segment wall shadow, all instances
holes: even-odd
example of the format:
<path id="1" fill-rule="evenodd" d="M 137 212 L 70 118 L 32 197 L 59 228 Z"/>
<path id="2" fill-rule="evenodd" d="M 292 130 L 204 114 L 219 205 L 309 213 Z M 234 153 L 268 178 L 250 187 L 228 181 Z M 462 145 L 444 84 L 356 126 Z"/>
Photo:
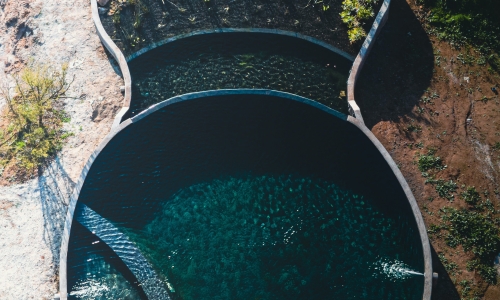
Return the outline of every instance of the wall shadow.
<path id="1" fill-rule="evenodd" d="M 444 266 L 441 262 L 436 252 L 431 245 L 431 251 L 433 266 L 433 271 L 439 273 L 439 279 L 437 285 L 433 286 L 432 297 L 433 300 L 460 300 L 461 298 L 452 281 Z"/>
<path id="2" fill-rule="evenodd" d="M 44 221 L 44 231 L 43 238 L 51 250 L 53 261 L 55 265 L 59 265 L 59 259 L 62 233 L 64 229 L 64 222 L 67 210 L 69 198 L 75 184 L 71 179 L 63 167 L 59 158 L 57 157 L 45 167 L 39 169 L 38 186 L 40 193 L 40 200 Z"/>
<path id="3" fill-rule="evenodd" d="M 400 116 L 409 114 L 418 102 L 424 91 L 429 85 L 433 75 L 434 59 L 432 44 L 422 26 L 405 0 L 393 0 L 390 7 L 388 20 L 376 41 L 372 51 L 369 55 L 357 83 L 355 93 L 356 102 L 360 107 L 365 122 L 368 128 L 372 128 L 377 122 L 390 120 L 397 121 Z M 411 117 L 418 119 L 418 115 Z"/>

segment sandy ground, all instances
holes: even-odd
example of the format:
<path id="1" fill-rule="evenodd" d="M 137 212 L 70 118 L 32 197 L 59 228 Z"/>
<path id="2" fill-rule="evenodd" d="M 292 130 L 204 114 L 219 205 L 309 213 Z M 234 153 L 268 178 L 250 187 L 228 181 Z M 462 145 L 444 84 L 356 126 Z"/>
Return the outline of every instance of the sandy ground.
<path id="1" fill-rule="evenodd" d="M 53 65 L 59 65 L 67 61 L 70 67 L 69 76 L 75 78 L 68 95 L 78 99 L 67 99 L 66 108 L 72 119 L 67 125 L 67 129 L 74 133 L 58 156 L 38 177 L 27 182 L 0 186 L 0 299 L 51 299 L 58 290 L 58 266 L 60 241 L 69 195 L 82 168 L 91 153 L 110 130 L 114 115 L 121 106 L 122 97 L 119 86 L 124 84 L 112 66 L 96 34 L 91 17 L 90 1 L 86 0 L 62 1 L 50 0 L 0 0 L 0 82 L 4 87 L 13 84 L 8 75 L 20 69 L 31 60 Z M 5 102 L 0 98 L 0 108 Z"/>

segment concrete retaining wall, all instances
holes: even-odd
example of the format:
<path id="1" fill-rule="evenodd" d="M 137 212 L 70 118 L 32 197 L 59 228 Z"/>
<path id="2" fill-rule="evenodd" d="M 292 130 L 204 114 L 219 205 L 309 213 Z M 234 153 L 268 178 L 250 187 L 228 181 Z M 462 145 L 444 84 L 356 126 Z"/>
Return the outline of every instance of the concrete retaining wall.
<path id="1" fill-rule="evenodd" d="M 308 36 L 293 32 L 275 29 L 255 28 L 219 28 L 217 29 L 213 29 L 196 31 L 172 37 L 150 45 L 130 55 L 126 58 L 127 62 L 151 50 L 166 44 L 173 42 L 177 40 L 200 35 L 209 34 L 232 33 L 255 33 L 272 34 L 293 37 L 307 41 L 325 48 L 329 50 L 342 56 L 350 61 L 354 61 L 354 57 L 346 52 L 339 49 L 333 46 L 318 39 Z"/>
<path id="2" fill-rule="evenodd" d="M 395 175 L 403 189 L 410 204 L 419 230 L 423 250 L 424 260 L 424 287 L 423 300 L 430 300 L 431 296 L 433 280 L 432 261 L 430 242 L 428 238 L 427 231 L 422 215 L 415 198 L 411 190 L 399 168 L 385 148 L 370 130 L 365 125 L 362 120 L 349 116 L 347 121 L 358 127 L 376 147 L 383 156 Z"/>
<path id="3" fill-rule="evenodd" d="M 355 100 L 355 88 L 358 78 L 378 35 L 388 19 L 391 0 L 385 0 L 364 42 L 360 51 L 355 60 L 348 79 L 348 89 L 347 87 L 349 111 L 355 118 L 349 116 L 348 121 L 357 126 L 372 142 L 383 156 L 396 176 L 404 191 L 412 208 L 419 230 L 423 249 L 425 269 L 424 276 L 425 280 L 423 298 L 425 300 L 430 300 L 431 298 L 433 280 L 432 263 L 432 259 L 429 241 L 425 224 L 419 208 L 415 198 L 403 175 L 390 155 L 385 148 L 370 130 L 365 126 L 361 111 Z"/>
<path id="4" fill-rule="evenodd" d="M 113 123 L 112 128 L 114 128 L 120 124 L 125 113 L 129 110 L 131 98 L 131 77 L 127 62 L 122 52 L 116 45 L 109 36 L 102 25 L 99 15 L 98 11 L 98 7 L 97 0 L 91 0 L 92 18 L 94 22 L 98 36 L 99 36 L 102 43 L 115 59 L 118 63 L 123 77 L 125 86 L 124 97 L 122 107 L 116 116 Z"/>
<path id="5" fill-rule="evenodd" d="M 115 118 L 112 130 L 90 157 L 83 169 L 70 200 L 62 238 L 60 258 L 60 291 L 61 299 L 67 299 L 67 254 L 73 216 L 80 192 L 86 177 L 93 163 L 99 154 L 116 134 L 131 124 L 140 120 L 163 107 L 177 102 L 209 96 L 237 94 L 271 95 L 301 102 L 316 107 L 345 120 L 357 126 L 377 148 L 383 156 L 394 173 L 402 187 L 412 208 L 415 219 L 419 229 L 423 249 L 425 270 L 424 275 L 425 279 L 423 299 L 430 300 L 432 287 L 432 261 L 429 241 L 421 213 L 409 186 L 391 156 L 369 129 L 365 125 L 359 108 L 355 101 L 354 91 L 357 79 L 376 38 L 387 19 L 390 0 L 385 0 L 367 37 L 359 53 L 355 59 L 348 81 L 348 102 L 350 110 L 356 118 L 348 117 L 312 100 L 291 94 L 277 91 L 267 90 L 242 89 L 236 90 L 222 90 L 192 93 L 171 98 L 150 107 L 131 119 L 127 119 L 122 124 L 122 118 L 130 107 L 131 95 L 131 77 L 127 62 L 150 50 L 178 39 L 196 35 L 230 32 L 256 32 L 291 36 L 306 40 L 324 47 L 352 61 L 354 57 L 328 44 L 316 39 L 296 33 L 271 29 L 222 29 L 199 31 L 174 37 L 154 44 L 142 49 L 126 58 L 105 31 L 100 21 L 96 0 L 91 0 L 92 8 L 92 14 L 96 27 L 97 32 L 102 42 L 119 63 L 125 83 L 125 95 L 122 108 Z"/>
<path id="6" fill-rule="evenodd" d="M 361 112 L 359 107 L 355 101 L 355 90 L 356 82 L 358 78 L 364 64 L 372 48 L 377 37 L 388 18 L 389 8 L 391 0 L 384 0 L 380 10 L 372 26 L 372 27 L 365 40 L 360 51 L 355 60 L 349 76 L 348 83 L 347 92 L 349 109 L 352 114 L 359 120 L 364 123 Z"/>

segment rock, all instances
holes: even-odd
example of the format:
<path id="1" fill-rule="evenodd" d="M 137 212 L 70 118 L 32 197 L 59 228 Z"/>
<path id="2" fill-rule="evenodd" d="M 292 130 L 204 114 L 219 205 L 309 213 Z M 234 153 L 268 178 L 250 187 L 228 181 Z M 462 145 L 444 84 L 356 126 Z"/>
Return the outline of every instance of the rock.
<path id="1" fill-rule="evenodd" d="M 98 10 L 99 15 L 105 15 L 108 11 L 108 9 L 103 7 L 99 7 Z"/>
<path id="2" fill-rule="evenodd" d="M 97 2 L 100 6 L 104 6 L 108 4 L 109 0 L 97 0 Z"/>

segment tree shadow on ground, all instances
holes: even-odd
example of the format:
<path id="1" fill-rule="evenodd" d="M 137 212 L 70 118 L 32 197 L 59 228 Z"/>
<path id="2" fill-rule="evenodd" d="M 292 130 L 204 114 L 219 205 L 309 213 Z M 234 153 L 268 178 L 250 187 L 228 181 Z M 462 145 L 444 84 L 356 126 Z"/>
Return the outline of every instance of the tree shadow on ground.
<path id="1" fill-rule="evenodd" d="M 42 211 L 44 219 L 44 240 L 50 248 L 52 253 L 53 261 L 55 265 L 59 265 L 59 254 L 61 243 L 61 238 L 64 227 L 64 222 L 66 215 L 68 205 L 69 197 L 73 189 L 75 184 L 66 172 L 61 163 L 59 158 L 57 157 L 44 168 L 39 170 L 38 183 Z"/>
<path id="2" fill-rule="evenodd" d="M 441 262 L 436 252 L 431 245 L 431 251 L 433 266 L 433 271 L 438 273 L 439 277 L 437 285 L 433 286 L 432 295 L 432 300 L 460 300 L 461 298 L 452 281 L 444 266 Z"/>
<path id="3" fill-rule="evenodd" d="M 397 121 L 400 116 L 412 115 L 411 111 L 418 102 L 424 91 L 429 85 L 433 75 L 434 61 L 433 48 L 428 36 L 406 1 L 402 0 L 392 0 L 391 6 L 389 10 L 389 17 L 364 65 L 357 83 L 355 93 L 356 102 L 360 107 L 367 127 L 371 128 L 380 121 L 392 120 Z"/>

